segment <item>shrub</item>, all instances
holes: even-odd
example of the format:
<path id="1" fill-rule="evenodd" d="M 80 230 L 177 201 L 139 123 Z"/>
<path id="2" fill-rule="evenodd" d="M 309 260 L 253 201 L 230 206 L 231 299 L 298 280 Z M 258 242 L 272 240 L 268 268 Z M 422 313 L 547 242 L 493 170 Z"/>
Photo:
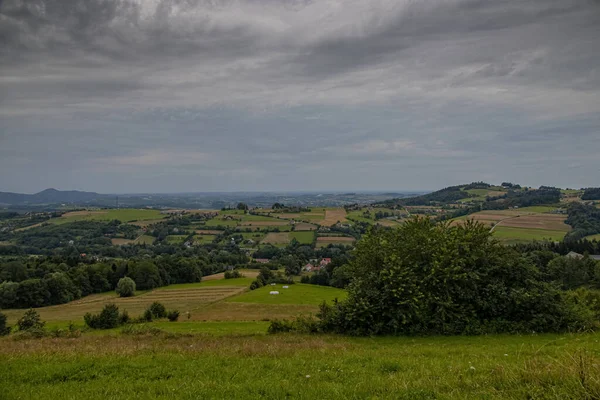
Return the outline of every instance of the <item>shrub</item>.
<path id="1" fill-rule="evenodd" d="M 268 328 L 268 333 L 270 334 L 290 332 L 307 333 L 317 333 L 322 331 L 321 322 L 312 316 L 304 316 L 300 315 L 294 320 L 285 320 L 287 319 L 280 320 L 276 319 L 271 322 Z"/>
<path id="2" fill-rule="evenodd" d="M 34 330 L 41 330 L 44 328 L 45 322 L 41 321 L 39 313 L 33 309 L 29 309 L 17 322 L 18 329 L 21 331 Z"/>
<path id="3" fill-rule="evenodd" d="M 148 309 L 151 313 L 153 317 L 158 319 L 167 317 L 167 313 L 166 309 L 164 305 L 158 302 L 155 302 L 150 305 Z"/>
<path id="4" fill-rule="evenodd" d="M 100 313 L 100 314 L 85 313 L 84 320 L 86 325 L 93 329 L 111 329 L 119 326 L 129 321 L 129 317 L 126 311 L 119 315 L 119 308 L 114 304 L 106 304 Z"/>
<path id="5" fill-rule="evenodd" d="M 116 293 L 121 297 L 130 297 L 135 295 L 136 285 L 132 278 L 126 277 L 119 279 L 116 289 Z"/>
<path id="6" fill-rule="evenodd" d="M 146 309 L 140 319 L 141 322 L 151 322 L 153 319 L 153 315 L 151 310 L 150 309 Z"/>
<path id="7" fill-rule="evenodd" d="M 0 312 L 0 336 L 8 335 L 10 333 L 11 329 L 11 328 L 7 326 L 7 319 L 6 315 Z"/>
<path id="8" fill-rule="evenodd" d="M 249 290 L 254 290 L 264 286 L 264 285 L 261 280 L 255 279 L 251 284 L 249 288 L 251 289 Z"/>
<path id="9" fill-rule="evenodd" d="M 227 279 L 242 278 L 243 276 L 239 270 L 234 270 L 230 271 L 226 271 L 224 274 L 224 278 Z"/>
<path id="10" fill-rule="evenodd" d="M 594 326 L 593 313 L 583 301 L 577 304 L 552 284 L 545 282 L 539 269 L 529 260 L 513 249 L 501 245 L 491 237 L 488 226 L 470 221 L 454 227 L 446 223 L 436 224 L 427 218 L 415 218 L 392 230 L 373 230 L 358 243 L 353 258 L 348 265 L 348 273 L 351 277 L 347 299 L 329 307 L 323 306 L 319 315 L 323 331 L 359 335 L 407 334 L 475 334 L 509 332 L 558 332 L 583 330 Z"/>
<path id="11" fill-rule="evenodd" d="M 169 321 L 173 322 L 177 321 L 180 315 L 180 312 L 177 310 L 172 310 L 168 312 L 167 317 L 169 320 Z"/>
<path id="12" fill-rule="evenodd" d="M 42 327 L 33 327 L 31 328 L 23 331 L 19 331 L 15 333 L 14 338 L 15 340 L 36 339 L 42 338 L 48 336 L 48 332 Z"/>

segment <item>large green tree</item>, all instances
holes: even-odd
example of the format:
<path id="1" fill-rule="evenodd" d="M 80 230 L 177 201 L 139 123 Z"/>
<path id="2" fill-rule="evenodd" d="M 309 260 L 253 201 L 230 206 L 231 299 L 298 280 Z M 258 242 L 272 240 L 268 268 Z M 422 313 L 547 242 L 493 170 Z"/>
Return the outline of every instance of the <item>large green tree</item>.
<path id="1" fill-rule="evenodd" d="M 416 218 L 393 230 L 377 230 L 367 235 L 357 245 L 355 256 L 347 268 L 351 278 L 348 299 L 322 311 L 323 330 L 361 335 L 378 334 L 475 334 L 489 332 L 561 331 L 589 327 L 594 323 L 588 310 L 568 302 L 560 291 L 550 284 L 543 282 L 539 271 L 534 264 L 517 253 L 493 240 L 488 228 L 480 224 L 469 222 L 461 225 L 435 224 L 429 219 Z"/>

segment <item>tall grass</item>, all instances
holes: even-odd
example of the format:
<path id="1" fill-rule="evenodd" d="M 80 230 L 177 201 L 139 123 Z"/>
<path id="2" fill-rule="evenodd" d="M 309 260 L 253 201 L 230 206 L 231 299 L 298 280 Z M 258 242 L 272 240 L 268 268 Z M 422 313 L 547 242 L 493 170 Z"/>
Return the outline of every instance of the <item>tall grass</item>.
<path id="1" fill-rule="evenodd" d="M 166 335 L 160 332 L 129 332 L 129 335 L 85 336 L 76 339 L 48 338 L 36 340 L 0 339 L 0 385 L 3 398 L 16 399 L 38 397 L 41 393 L 45 399 L 95 398 L 269 398 L 336 399 L 343 398 L 448 399 L 478 398 L 495 399 L 513 398 L 576 399 L 597 399 L 600 395 L 600 334 L 562 335 L 405 338 L 350 338 L 331 336 L 282 335 L 254 336 Z"/>

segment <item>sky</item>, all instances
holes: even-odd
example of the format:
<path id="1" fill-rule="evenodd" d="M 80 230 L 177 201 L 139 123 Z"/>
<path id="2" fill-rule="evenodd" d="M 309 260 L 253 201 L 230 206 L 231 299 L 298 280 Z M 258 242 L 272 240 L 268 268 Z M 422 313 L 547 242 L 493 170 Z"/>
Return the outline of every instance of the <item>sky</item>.
<path id="1" fill-rule="evenodd" d="M 542 185 L 579 188 L 600 185 L 600 0 L 91 0 L 0 0 L 0 191 L 34 193 L 49 187 L 107 193 L 228 191 L 430 190 L 480 180 L 492 183 L 508 181 L 536 187 Z"/>

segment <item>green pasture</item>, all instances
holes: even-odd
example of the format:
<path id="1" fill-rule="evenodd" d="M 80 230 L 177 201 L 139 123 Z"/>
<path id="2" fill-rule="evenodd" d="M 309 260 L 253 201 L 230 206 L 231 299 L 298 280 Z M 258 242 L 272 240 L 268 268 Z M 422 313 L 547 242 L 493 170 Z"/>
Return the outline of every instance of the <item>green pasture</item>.
<path id="1" fill-rule="evenodd" d="M 493 230 L 493 236 L 503 242 L 509 242 L 513 243 L 533 241 L 535 240 L 540 241 L 546 240 L 555 241 L 559 241 L 563 239 L 566 233 L 563 231 L 559 231 L 538 229 L 522 228 L 498 226 Z"/>
<path id="2" fill-rule="evenodd" d="M 92 213 L 88 215 L 74 215 L 65 217 L 65 216 L 48 220 L 49 223 L 59 224 L 78 221 L 105 221 L 118 220 L 122 222 L 127 222 L 162 219 L 168 217 L 157 210 L 141 209 L 109 209 L 107 210 L 89 211 Z"/>
<path id="3" fill-rule="evenodd" d="M 346 296 L 346 291 L 337 288 L 313 285 L 305 284 L 290 284 L 288 289 L 284 289 L 282 284 L 270 285 L 227 299 L 226 301 L 233 302 L 271 304 L 290 304 L 319 305 L 324 301 L 331 302 L 336 298 L 342 301 Z M 280 295 L 269 295 L 270 291 L 279 291 Z"/>
<path id="4" fill-rule="evenodd" d="M 116 332 L 109 335 L 87 336 L 75 339 L 45 339 L 17 341 L 9 338 L 0 339 L 0 384 L 2 399 L 121 399 L 188 399 L 211 398 L 244 399 L 405 399 L 597 399 L 600 393 L 600 334 L 491 335 L 476 337 L 406 337 L 354 338 L 335 336 L 287 334 L 273 335 L 255 334 L 269 322 L 246 323 L 226 322 L 211 323 L 161 322 L 151 326 L 173 332 L 170 336 L 164 334 L 126 335 Z"/>
<path id="5" fill-rule="evenodd" d="M 289 233 L 290 239 L 290 240 L 295 239 L 301 244 L 312 244 L 315 236 L 315 232 L 313 231 L 293 231 Z"/>

